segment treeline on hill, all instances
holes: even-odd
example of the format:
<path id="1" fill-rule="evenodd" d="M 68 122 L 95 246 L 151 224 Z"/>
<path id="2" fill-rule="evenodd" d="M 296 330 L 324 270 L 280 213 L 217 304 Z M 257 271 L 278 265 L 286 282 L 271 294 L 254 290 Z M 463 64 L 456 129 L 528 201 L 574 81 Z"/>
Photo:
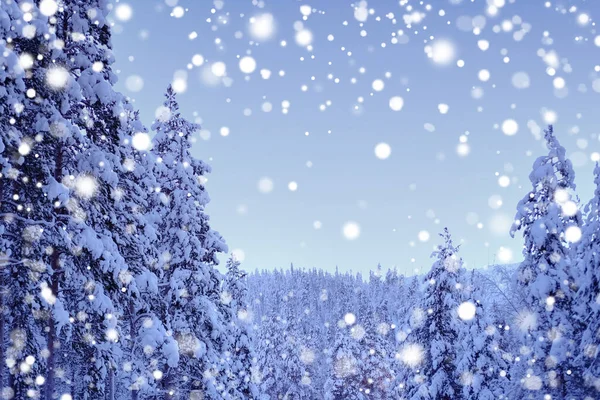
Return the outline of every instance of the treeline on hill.
<path id="1" fill-rule="evenodd" d="M 60 2 L 3 0 L 0 6 L 0 396 L 4 399 L 312 399 L 490 399 L 494 398 L 595 399 L 600 393 L 600 363 L 598 353 L 600 316 L 598 250 L 599 243 L 600 167 L 595 168 L 597 190 L 583 217 L 576 201 L 573 169 L 550 126 L 545 137 L 550 153 L 534 162 L 531 191 L 520 201 L 513 232 L 523 232 L 525 261 L 515 270 L 497 268 L 485 273 L 466 272 L 446 230 L 427 276 L 406 278 L 389 271 L 384 279 L 374 272 L 368 283 L 349 275 L 331 275 L 319 271 L 258 273 L 247 278 L 232 258 L 224 276 L 217 269 L 217 255 L 228 250 L 221 236 L 210 228 L 204 209 L 209 200 L 203 184 L 210 167 L 190 156 L 192 135 L 199 127 L 181 117 L 171 88 L 153 126 L 153 144 L 131 103 L 114 89 L 107 0 L 64 0 Z"/>
<path id="2" fill-rule="evenodd" d="M 519 266 L 495 266 L 484 270 L 466 271 L 446 228 L 441 235 L 443 242 L 433 254 L 434 262 L 426 276 L 404 277 L 391 270 L 384 275 L 379 268 L 366 282 L 358 275 L 293 270 L 255 273 L 248 278 L 249 293 L 257 329 L 256 338 L 260 391 L 272 399 L 427 399 L 597 399 L 600 395 L 600 364 L 598 348 L 600 341 L 600 166 L 595 169 L 596 194 L 581 214 L 575 196 L 574 172 L 550 125 L 544 135 L 550 153 L 536 160 L 530 177 L 532 188 L 519 203 L 511 234 L 522 231 L 525 241 L 523 250 L 524 260 Z"/>

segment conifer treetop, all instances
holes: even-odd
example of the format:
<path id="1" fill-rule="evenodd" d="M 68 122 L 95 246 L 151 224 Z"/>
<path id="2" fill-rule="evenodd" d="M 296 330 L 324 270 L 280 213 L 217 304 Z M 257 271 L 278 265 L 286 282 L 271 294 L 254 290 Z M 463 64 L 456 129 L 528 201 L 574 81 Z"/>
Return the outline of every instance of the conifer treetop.
<path id="1" fill-rule="evenodd" d="M 431 255 L 432 258 L 436 258 L 437 260 L 434 264 L 430 274 L 437 268 L 441 267 L 450 272 L 457 272 L 462 266 L 462 260 L 457 254 L 461 245 L 455 246 L 448 228 L 446 226 L 443 231 L 439 235 L 444 241 L 444 245 L 438 245 L 436 250 Z"/>

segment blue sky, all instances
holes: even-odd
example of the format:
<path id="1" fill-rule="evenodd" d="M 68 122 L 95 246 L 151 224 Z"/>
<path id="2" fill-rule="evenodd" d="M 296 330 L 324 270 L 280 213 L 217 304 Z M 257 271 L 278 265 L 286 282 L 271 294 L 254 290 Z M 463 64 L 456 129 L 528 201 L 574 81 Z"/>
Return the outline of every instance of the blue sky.
<path id="1" fill-rule="evenodd" d="M 214 167 L 207 184 L 212 200 L 208 208 L 213 227 L 221 233 L 248 269 L 298 266 L 366 272 L 379 264 L 408 274 L 430 266 L 429 256 L 444 225 L 462 244 L 462 254 L 468 266 L 481 266 L 491 262 L 518 262 L 522 240 L 509 238 L 508 229 L 518 201 L 530 188 L 528 177 L 534 159 L 545 151 L 538 131 L 550 121 L 576 167 L 578 194 L 584 202 L 591 196 L 593 160 L 600 158 L 600 33 L 594 19 L 600 17 L 600 1 L 488 0 L 402 0 L 354 1 L 234 0 L 128 0 L 115 3 L 113 44 L 120 78 L 117 88 L 132 98 L 149 127 L 167 85 L 174 82 L 181 92 L 179 97 L 183 114 L 204 126 L 194 146 L 194 154 Z"/>

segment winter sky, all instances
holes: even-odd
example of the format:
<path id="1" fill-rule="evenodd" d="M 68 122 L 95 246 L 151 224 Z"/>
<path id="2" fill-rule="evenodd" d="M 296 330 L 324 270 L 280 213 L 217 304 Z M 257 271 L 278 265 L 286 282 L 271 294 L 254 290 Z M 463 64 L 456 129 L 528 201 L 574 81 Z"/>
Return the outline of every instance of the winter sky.
<path id="1" fill-rule="evenodd" d="M 195 155 L 213 166 L 207 185 L 212 201 L 208 208 L 213 227 L 221 233 L 247 269 L 295 266 L 367 272 L 379 263 L 406 273 L 430 266 L 429 254 L 438 242 L 437 233 L 446 225 L 460 243 L 467 267 L 519 261 L 522 241 L 507 234 L 519 199 L 530 189 L 528 177 L 534 159 L 545 152 L 539 129 L 552 122 L 576 169 L 578 193 L 584 203 L 591 197 L 593 160 L 600 159 L 600 32 L 594 18 L 600 18 L 600 0 L 428 0 L 328 1 L 322 0 L 129 0 L 115 3 L 113 44 L 120 78 L 117 88 L 131 97 L 149 127 L 167 85 L 173 83 L 178 91 L 183 115 L 203 125 L 194 147 Z"/>

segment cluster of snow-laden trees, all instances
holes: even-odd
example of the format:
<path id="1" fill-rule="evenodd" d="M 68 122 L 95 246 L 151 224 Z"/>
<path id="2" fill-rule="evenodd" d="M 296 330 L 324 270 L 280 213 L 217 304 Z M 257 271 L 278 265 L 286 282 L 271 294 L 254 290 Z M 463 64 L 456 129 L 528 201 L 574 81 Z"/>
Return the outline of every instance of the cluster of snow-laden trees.
<path id="1" fill-rule="evenodd" d="M 106 0 L 0 0 L 0 399 L 25 399 L 236 399 L 257 397 L 251 377 L 253 355 L 244 319 L 244 279 L 235 260 L 229 260 L 226 276 L 217 271 L 217 254 L 228 250 L 221 236 L 210 228 L 204 209 L 209 200 L 203 184 L 210 167 L 190 156 L 191 137 L 200 127 L 181 117 L 173 89 L 169 88 L 152 129 L 155 133 L 153 142 L 128 99 L 114 90 L 115 77 L 107 16 L 111 3 Z"/>
<path id="2" fill-rule="evenodd" d="M 596 193 L 582 214 L 575 195 L 574 172 L 550 126 L 544 135 L 550 153 L 537 159 L 530 177 L 532 187 L 519 204 L 512 232 L 522 231 L 525 241 L 523 252 L 524 260 L 519 266 L 495 266 L 482 270 L 466 271 L 447 229 L 441 235 L 443 243 L 433 255 L 434 261 L 430 271 L 424 276 L 403 277 L 394 271 L 382 272 L 380 268 L 365 280 L 359 275 L 294 270 L 256 273 L 248 277 L 249 292 L 257 328 L 256 339 L 260 391 L 271 399 L 445 399 L 487 399 L 591 400 L 600 396 L 600 166 L 595 169 Z"/>
<path id="3" fill-rule="evenodd" d="M 211 228 L 204 208 L 209 200 L 203 184 L 210 167 L 190 155 L 192 136 L 199 127 L 180 116 L 174 91 L 170 88 L 153 124 L 153 141 L 128 99 L 114 90 L 107 0 L 0 0 L 0 399 L 286 399 L 597 399 L 600 395 L 600 166 L 595 169 L 596 194 L 586 207 L 578 206 L 572 166 L 550 127 L 544 136 L 550 153 L 537 159 L 530 177 L 532 187 L 519 204 L 512 233 L 522 232 L 524 261 L 517 268 L 497 267 L 482 271 L 466 271 L 447 230 L 442 233 L 443 243 L 433 255 L 434 264 L 426 276 L 408 277 L 378 270 L 365 281 L 359 276 L 295 270 L 256 273 L 246 278 L 237 261 L 229 259 L 224 276 L 217 269 L 217 255 L 228 250 L 221 236 Z"/>

